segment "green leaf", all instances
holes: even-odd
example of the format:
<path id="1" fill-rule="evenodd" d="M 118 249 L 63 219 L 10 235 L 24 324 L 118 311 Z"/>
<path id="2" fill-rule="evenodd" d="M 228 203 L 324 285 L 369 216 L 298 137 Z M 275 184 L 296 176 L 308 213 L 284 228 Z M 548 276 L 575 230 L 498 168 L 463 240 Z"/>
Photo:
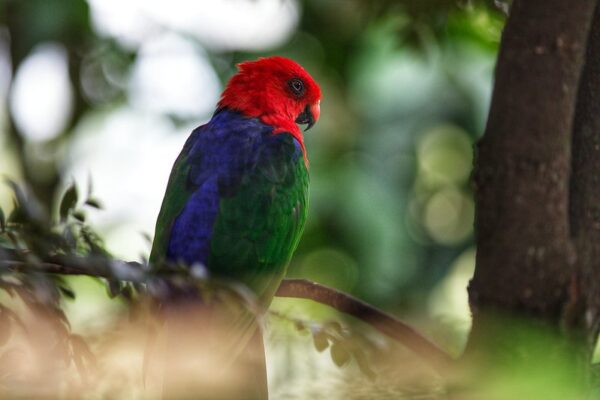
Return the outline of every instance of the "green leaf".
<path id="1" fill-rule="evenodd" d="M 77 210 L 79 211 L 72 212 L 74 213 L 72 214 L 75 219 L 81 222 L 85 222 L 85 213 L 81 211 Z"/>
<path id="2" fill-rule="evenodd" d="M 74 208 L 76 204 L 78 199 L 78 195 L 77 188 L 74 183 L 67 189 L 67 190 L 63 196 L 60 205 L 59 211 L 60 215 L 60 219 L 62 222 L 66 221 L 70 211 Z"/>
<path id="3" fill-rule="evenodd" d="M 108 282 L 107 288 L 108 290 L 108 294 L 110 298 L 114 298 L 121 294 L 122 287 L 120 282 L 112 279 L 111 278 Z"/>
<path id="4" fill-rule="evenodd" d="M 365 353 L 365 352 L 360 349 L 355 349 L 353 352 L 353 356 L 357 363 L 361 372 L 371 380 L 373 380 L 376 378 L 376 374 L 369 364 L 369 362 Z"/>
<path id="5" fill-rule="evenodd" d="M 66 297 L 72 300 L 73 300 L 76 298 L 75 294 L 73 290 L 69 288 L 64 286 L 60 286 L 59 289 L 62 294 Z"/>
<path id="6" fill-rule="evenodd" d="M 17 224 L 27 222 L 27 219 L 25 214 L 19 204 L 15 203 L 14 202 L 14 207 L 10 214 L 9 215 L 7 221 L 10 223 L 15 223 Z"/>
<path id="7" fill-rule="evenodd" d="M 25 193 L 21 187 L 15 182 L 7 178 L 6 183 L 12 190 L 14 195 L 14 207 L 11 213 L 8 218 L 8 222 L 20 224 L 31 222 L 34 209 L 33 201 L 28 203 Z"/>
<path id="8" fill-rule="evenodd" d="M 332 330 L 339 334 L 343 334 L 343 328 L 341 324 L 337 321 L 328 321 L 324 324 L 324 328 Z"/>
<path id="9" fill-rule="evenodd" d="M 24 193 L 20 186 L 14 181 L 7 178 L 6 183 L 12 190 L 17 201 L 17 204 L 21 204 L 26 203 L 26 198 Z"/>
<path id="10" fill-rule="evenodd" d="M 80 229 L 81 238 L 84 242 L 89 248 L 89 251 L 93 254 L 105 256 L 109 256 L 108 251 L 104 249 L 102 240 L 100 238 L 96 233 L 91 230 L 86 226 L 82 226 L 81 231 Z"/>
<path id="11" fill-rule="evenodd" d="M 342 342 L 337 342 L 332 345 L 330 352 L 331 352 L 331 357 L 334 363 L 339 367 L 345 365 L 350 359 L 350 354 Z"/>
<path id="12" fill-rule="evenodd" d="M 306 324 L 303 321 L 297 320 L 295 321 L 294 322 L 294 327 L 301 333 L 306 334 L 307 328 Z"/>
<path id="13" fill-rule="evenodd" d="M 327 336 L 324 332 L 320 331 L 316 331 L 318 332 L 313 333 L 313 339 L 314 345 L 317 351 L 321 352 L 328 348 L 329 344 L 329 342 Z"/>
<path id="14" fill-rule="evenodd" d="M 101 203 L 97 199 L 93 198 L 88 198 L 85 202 L 84 204 L 93 208 L 100 209 L 104 208 L 103 207 Z"/>

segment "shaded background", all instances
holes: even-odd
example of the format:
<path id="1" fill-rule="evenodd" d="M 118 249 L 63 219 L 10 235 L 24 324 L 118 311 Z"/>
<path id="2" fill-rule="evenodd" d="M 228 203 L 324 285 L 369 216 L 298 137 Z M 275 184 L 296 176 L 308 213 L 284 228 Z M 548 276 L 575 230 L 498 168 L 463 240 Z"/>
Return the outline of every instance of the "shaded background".
<path id="1" fill-rule="evenodd" d="M 191 130 L 209 119 L 223 87 L 240 61 L 276 54 L 290 57 L 302 64 L 320 84 L 323 92 L 321 121 L 305 135 L 311 170 L 310 212 L 304 235 L 287 275 L 308 278 L 349 292 L 410 321 L 451 352 L 459 353 L 470 324 L 465 288 L 474 268 L 472 191 L 469 184 L 473 143 L 483 131 L 491 93 L 493 68 L 504 18 L 504 3 L 468 1 L 258 0 L 127 0 L 0 0 L 0 173 L 21 182 L 26 181 L 50 209 L 73 180 L 84 191 L 91 184 L 104 209 L 87 215 L 118 259 L 143 260 L 149 254 L 149 242 L 172 163 Z M 75 329 L 90 330 L 120 306 L 106 301 L 103 287 L 86 278 L 72 280 L 80 299 L 66 306 Z M 271 385 L 289 381 L 280 365 L 293 365 L 273 334 Z M 299 301 L 276 300 L 273 308 L 298 315 Z M 7 213 L 13 205 L 10 190 L 0 186 L 0 205 Z M 331 311 L 304 305 L 310 318 L 330 318 Z"/>

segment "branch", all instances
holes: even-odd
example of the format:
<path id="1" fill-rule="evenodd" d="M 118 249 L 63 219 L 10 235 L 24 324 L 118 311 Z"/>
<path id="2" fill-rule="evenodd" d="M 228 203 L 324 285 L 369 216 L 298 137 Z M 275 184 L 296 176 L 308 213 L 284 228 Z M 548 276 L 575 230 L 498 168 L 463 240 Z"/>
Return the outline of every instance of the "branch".
<path id="1" fill-rule="evenodd" d="M 277 297 L 308 299 L 332 307 L 338 311 L 359 319 L 390 338 L 398 342 L 419 356 L 439 373 L 446 374 L 454 361 L 452 357 L 431 342 L 410 326 L 381 310 L 348 294 L 320 284 L 303 279 L 284 279 L 276 293 Z M 141 268 L 141 264 L 116 261 L 108 268 L 106 264 L 102 265 L 76 258 L 63 258 L 60 262 L 44 263 L 31 263 L 19 261 L 7 260 L 0 261 L 0 270 L 4 269 L 16 273 L 33 270 L 43 273 L 70 275 L 83 275 L 124 280 L 139 283 L 145 283 L 151 278 L 149 274 Z"/>
<path id="2" fill-rule="evenodd" d="M 97 258 L 91 257 L 87 258 L 75 257 L 55 257 L 49 262 L 29 262 L 17 260 L 0 260 L 0 270 L 7 270 L 14 273 L 19 273 L 35 271 L 35 272 L 66 275 L 81 275 L 139 283 L 147 283 L 150 278 L 147 270 L 143 269 L 142 264 L 135 262 L 126 262 L 118 260 L 112 260 L 109 264 L 105 258 Z"/>
<path id="3" fill-rule="evenodd" d="M 447 373 L 449 368 L 454 362 L 453 358 L 431 342 L 410 326 L 381 310 L 348 294 L 326 286 L 304 279 L 284 279 L 276 293 L 279 297 L 308 299 L 332 307 L 338 311 L 352 316 L 368 324 L 380 332 L 400 343 L 421 357 L 440 373 Z"/>

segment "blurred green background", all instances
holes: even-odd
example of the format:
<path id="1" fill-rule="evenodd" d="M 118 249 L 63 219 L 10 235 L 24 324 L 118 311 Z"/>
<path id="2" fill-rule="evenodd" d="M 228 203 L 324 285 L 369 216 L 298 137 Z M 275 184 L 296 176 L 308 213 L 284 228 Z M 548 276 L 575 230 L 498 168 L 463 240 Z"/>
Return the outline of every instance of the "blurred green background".
<path id="1" fill-rule="evenodd" d="M 469 184 L 473 143 L 483 131 L 491 93 L 493 69 L 504 19 L 504 3 L 440 0 L 389 1 L 381 0 L 169 0 L 0 0 L 0 174 L 28 184 L 49 209 L 73 180 L 84 190 L 92 180 L 94 195 L 102 201 L 104 209 L 87 215 L 116 257 L 134 261 L 147 257 L 150 247 L 147 236 L 151 235 L 172 163 L 192 128 L 209 120 L 222 88 L 240 61 L 275 54 L 291 57 L 303 65 L 320 84 L 323 92 L 321 121 L 305 135 L 311 170 L 310 218 L 287 275 L 308 278 L 349 292 L 413 323 L 454 354 L 462 347 L 470 322 L 465 288 L 474 268 L 472 191 Z M 75 281 L 80 297 L 77 306 L 69 305 L 72 320 L 93 321 L 104 289 L 89 280 Z M 0 206 L 9 212 L 12 206 L 11 192 L 0 186 Z M 277 300 L 274 307 L 288 311 L 291 302 Z"/>

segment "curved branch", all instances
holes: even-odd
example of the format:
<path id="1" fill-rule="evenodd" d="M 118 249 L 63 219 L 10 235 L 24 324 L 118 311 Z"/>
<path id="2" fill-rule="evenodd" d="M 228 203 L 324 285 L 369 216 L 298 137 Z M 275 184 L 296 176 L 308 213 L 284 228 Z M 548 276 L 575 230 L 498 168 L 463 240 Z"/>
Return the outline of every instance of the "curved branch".
<path id="1" fill-rule="evenodd" d="M 368 324 L 380 332 L 400 343 L 424 359 L 438 372 L 447 373 L 449 368 L 454 362 L 453 358 L 410 326 L 381 310 L 348 294 L 326 286 L 304 279 L 284 279 L 276 293 L 278 297 L 309 299 L 329 306 L 340 312 L 350 315 Z"/>
<path id="2" fill-rule="evenodd" d="M 401 344 L 419 356 L 439 373 L 446 374 L 455 360 L 449 355 L 410 326 L 381 310 L 348 294 L 326 286 L 304 279 L 284 279 L 275 295 L 279 297 L 305 299 L 311 300 L 329 306 L 364 322 L 385 335 Z M 91 265 L 84 259 L 78 259 L 64 258 L 51 263 L 31 263 L 9 260 L 0 260 L 0 268 L 14 272 L 23 272 L 28 269 L 33 269 L 39 272 L 45 273 L 69 275 L 83 275 L 124 280 L 140 283 L 145 283 L 149 277 L 145 271 L 140 268 L 140 264 L 117 261 L 111 267 Z"/>

